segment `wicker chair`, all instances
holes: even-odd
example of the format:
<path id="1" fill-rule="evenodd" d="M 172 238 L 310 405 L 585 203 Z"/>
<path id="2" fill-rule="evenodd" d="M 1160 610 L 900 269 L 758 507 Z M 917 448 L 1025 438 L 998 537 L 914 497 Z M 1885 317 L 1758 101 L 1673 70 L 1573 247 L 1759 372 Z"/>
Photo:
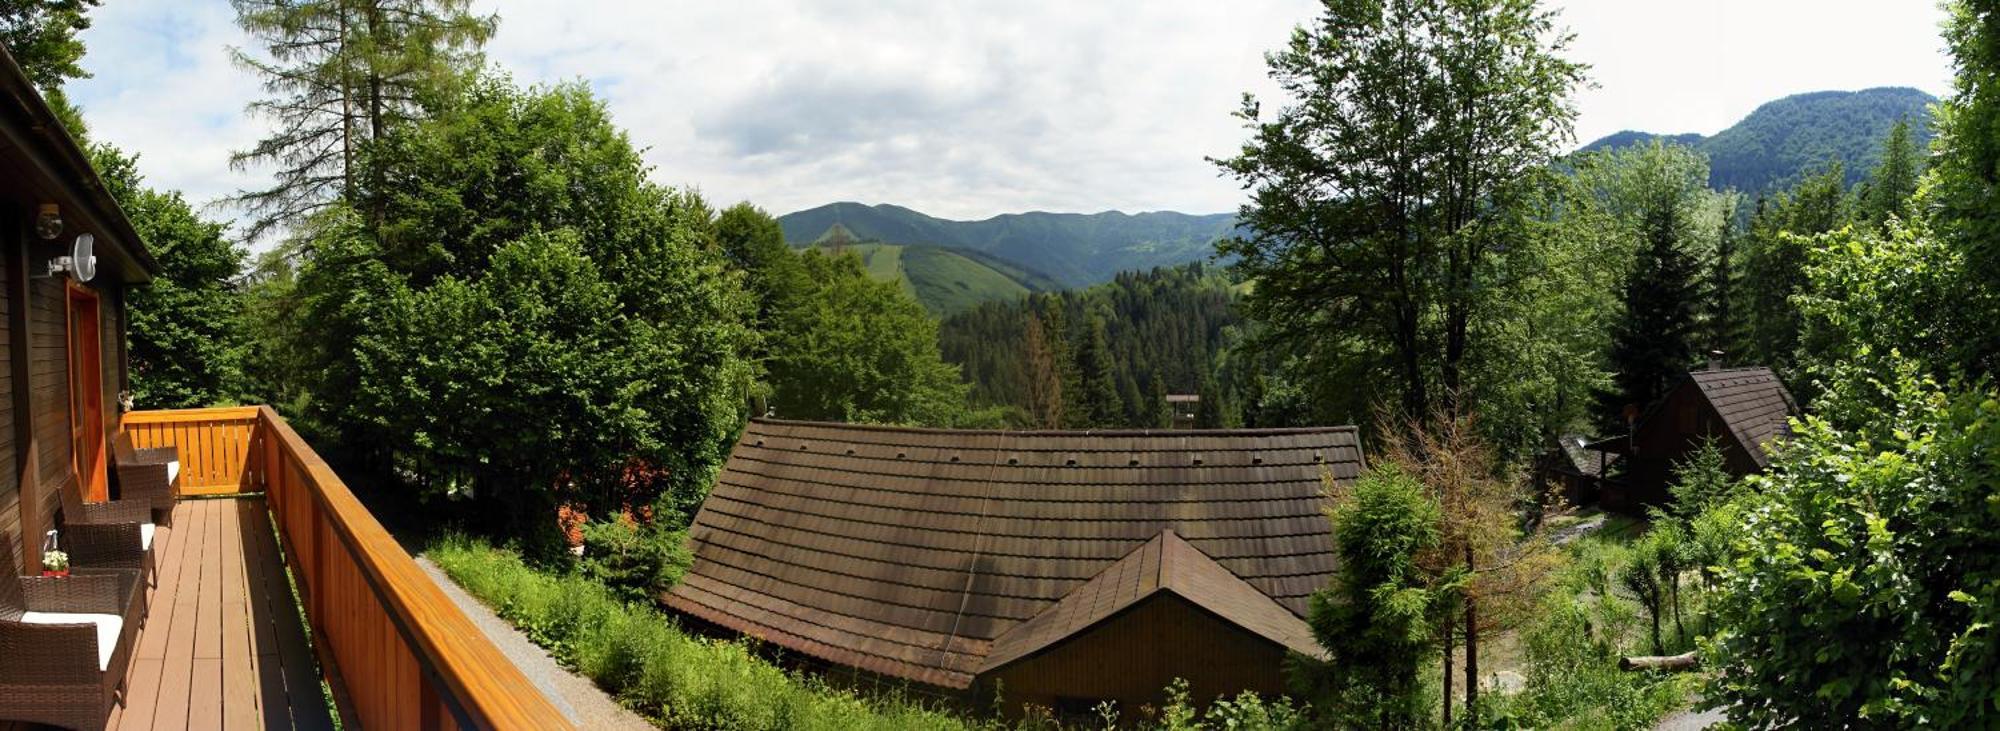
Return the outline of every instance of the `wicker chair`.
<path id="1" fill-rule="evenodd" d="M 121 428 L 112 439 L 112 458 L 121 500 L 137 500 L 149 502 L 154 510 L 166 511 L 170 518 L 178 486 L 180 464 L 177 450 L 173 447 L 140 449 L 134 447 L 130 434 Z"/>
<path id="2" fill-rule="evenodd" d="M 0 623 L 0 719 L 46 724 L 94 731 L 103 728 L 126 676 L 139 625 L 141 580 L 134 571 L 77 569 L 67 578 L 20 577 L 10 541 L 0 543 Z"/>
<path id="3" fill-rule="evenodd" d="M 61 544 L 74 565 L 91 568 L 136 569 L 148 584 L 153 580 L 155 561 L 152 550 L 155 528 L 151 502 L 122 500 L 99 503 L 86 503 L 74 471 L 65 470 L 64 478 L 58 489 L 62 507 Z M 42 485 L 39 470 L 39 444 L 31 438 L 27 447 L 26 465 L 21 474 L 21 494 L 39 494 L 34 488 Z"/>
<path id="4" fill-rule="evenodd" d="M 62 509 L 61 545 L 74 564 L 87 567 L 138 570 L 150 586 L 154 575 L 155 561 L 152 545 L 156 533 L 151 504 L 142 501 L 122 500 L 99 503 L 85 502 L 75 475 L 66 476 L 60 488 Z"/>

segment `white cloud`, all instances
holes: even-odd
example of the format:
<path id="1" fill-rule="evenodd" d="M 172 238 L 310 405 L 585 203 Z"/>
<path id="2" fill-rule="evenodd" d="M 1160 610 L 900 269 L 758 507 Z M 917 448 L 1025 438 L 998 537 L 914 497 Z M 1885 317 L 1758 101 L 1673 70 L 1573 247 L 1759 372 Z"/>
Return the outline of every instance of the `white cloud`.
<path id="1" fill-rule="evenodd" d="M 1231 113 L 1244 90 L 1268 90 L 1261 56 L 1317 11 L 1307 0 L 1238 0 L 1234 2 L 800 2 L 793 0 L 698 2 L 491 0 L 480 5 L 503 16 L 490 56 L 524 83 L 587 80 L 646 152 L 660 183 L 698 187 L 720 204 L 747 199 L 780 213 L 837 200 L 898 203 L 946 217 L 975 218 L 1024 209 L 1230 211 L 1242 197 L 1203 157 L 1231 153 L 1244 135 Z M 1951 73 L 1935 31 L 1942 14 L 1926 0 L 1695 0 L 1673 4 L 1571 0 L 1562 20 L 1579 34 L 1574 56 L 1593 65 L 1597 87 L 1580 95 L 1579 137 L 1585 141 L 1623 128 L 1714 133 L 1774 97 L 1807 91 L 1907 84 L 1942 94 Z M 266 171 L 230 172 L 227 153 L 253 144 L 265 126 L 241 111 L 257 94 L 256 79 L 229 64 L 226 45 L 243 43 L 225 2 L 121 0 L 98 10 L 85 65 L 97 76 L 74 87 L 99 137 L 143 153 L 142 170 L 157 184 L 185 189 L 198 202 L 268 181 Z"/>

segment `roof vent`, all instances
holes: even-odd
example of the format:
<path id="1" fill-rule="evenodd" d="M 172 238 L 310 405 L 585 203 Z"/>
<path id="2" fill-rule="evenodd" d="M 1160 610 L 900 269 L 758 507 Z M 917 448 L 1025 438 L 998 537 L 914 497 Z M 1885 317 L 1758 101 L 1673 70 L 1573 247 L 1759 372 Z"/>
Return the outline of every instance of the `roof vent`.
<path id="1" fill-rule="evenodd" d="M 760 438 L 755 441 L 753 445 L 760 447 L 765 446 L 765 440 Z"/>
<path id="2" fill-rule="evenodd" d="M 1066 466 L 1077 466 L 1078 462 L 1075 457 L 1068 457 L 1065 462 Z"/>
<path id="3" fill-rule="evenodd" d="M 845 450 L 845 455 L 851 456 L 856 454 L 856 449 L 850 447 Z"/>
<path id="4" fill-rule="evenodd" d="M 907 458 L 907 453 L 902 451 L 896 453 L 896 459 L 903 459 Z"/>
<path id="5" fill-rule="evenodd" d="M 1262 455 L 1255 455 L 1252 459 L 1253 465 L 1261 465 L 1264 461 Z"/>
<path id="6" fill-rule="evenodd" d="M 955 463 L 960 461 L 960 455 L 952 455 L 949 459 L 950 462 Z"/>
<path id="7" fill-rule="evenodd" d="M 798 446 L 800 451 L 805 451 L 809 449 L 809 445 L 806 443 L 802 443 Z"/>
<path id="8" fill-rule="evenodd" d="M 1204 464 L 1204 460 L 1202 456 L 1198 455 L 1195 455 L 1192 460 L 1193 464 L 1199 466 Z"/>
<path id="9" fill-rule="evenodd" d="M 1315 452 L 1313 455 L 1313 459 L 1315 463 L 1323 462 L 1323 454 L 1320 452 Z"/>
<path id="10" fill-rule="evenodd" d="M 1128 466 L 1139 466 L 1140 461 L 1135 455 L 1128 460 Z"/>
<path id="11" fill-rule="evenodd" d="M 1010 456 L 1007 460 L 1007 464 L 1011 466 L 1019 464 L 1019 458 L 1015 456 Z"/>

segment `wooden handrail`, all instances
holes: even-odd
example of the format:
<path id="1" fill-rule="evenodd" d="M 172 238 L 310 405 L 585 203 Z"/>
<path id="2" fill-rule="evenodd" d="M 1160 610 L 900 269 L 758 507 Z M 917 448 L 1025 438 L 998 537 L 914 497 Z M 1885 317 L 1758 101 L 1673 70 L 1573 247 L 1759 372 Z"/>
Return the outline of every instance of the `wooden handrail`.
<path id="1" fill-rule="evenodd" d="M 570 729 L 575 727 L 471 621 L 360 502 L 331 468 L 273 409 L 247 406 L 255 429 L 240 469 L 244 488 L 264 491 L 316 639 L 315 646 L 340 699 L 341 713 L 364 728 Z M 126 425 L 234 422 L 240 415 L 236 408 L 180 412 L 137 412 L 127 415 Z"/>

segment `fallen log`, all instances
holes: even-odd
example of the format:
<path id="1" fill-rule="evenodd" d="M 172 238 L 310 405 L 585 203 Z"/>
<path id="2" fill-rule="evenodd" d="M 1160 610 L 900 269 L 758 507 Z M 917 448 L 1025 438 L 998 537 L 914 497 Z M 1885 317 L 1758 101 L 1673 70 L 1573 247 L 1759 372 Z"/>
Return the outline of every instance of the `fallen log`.
<path id="1" fill-rule="evenodd" d="M 1699 660 L 1697 654 L 1691 651 L 1680 655 L 1664 656 L 1634 656 L 1620 658 L 1619 669 L 1627 671 L 1652 669 L 1673 671 L 1690 670 L 1699 667 Z"/>

